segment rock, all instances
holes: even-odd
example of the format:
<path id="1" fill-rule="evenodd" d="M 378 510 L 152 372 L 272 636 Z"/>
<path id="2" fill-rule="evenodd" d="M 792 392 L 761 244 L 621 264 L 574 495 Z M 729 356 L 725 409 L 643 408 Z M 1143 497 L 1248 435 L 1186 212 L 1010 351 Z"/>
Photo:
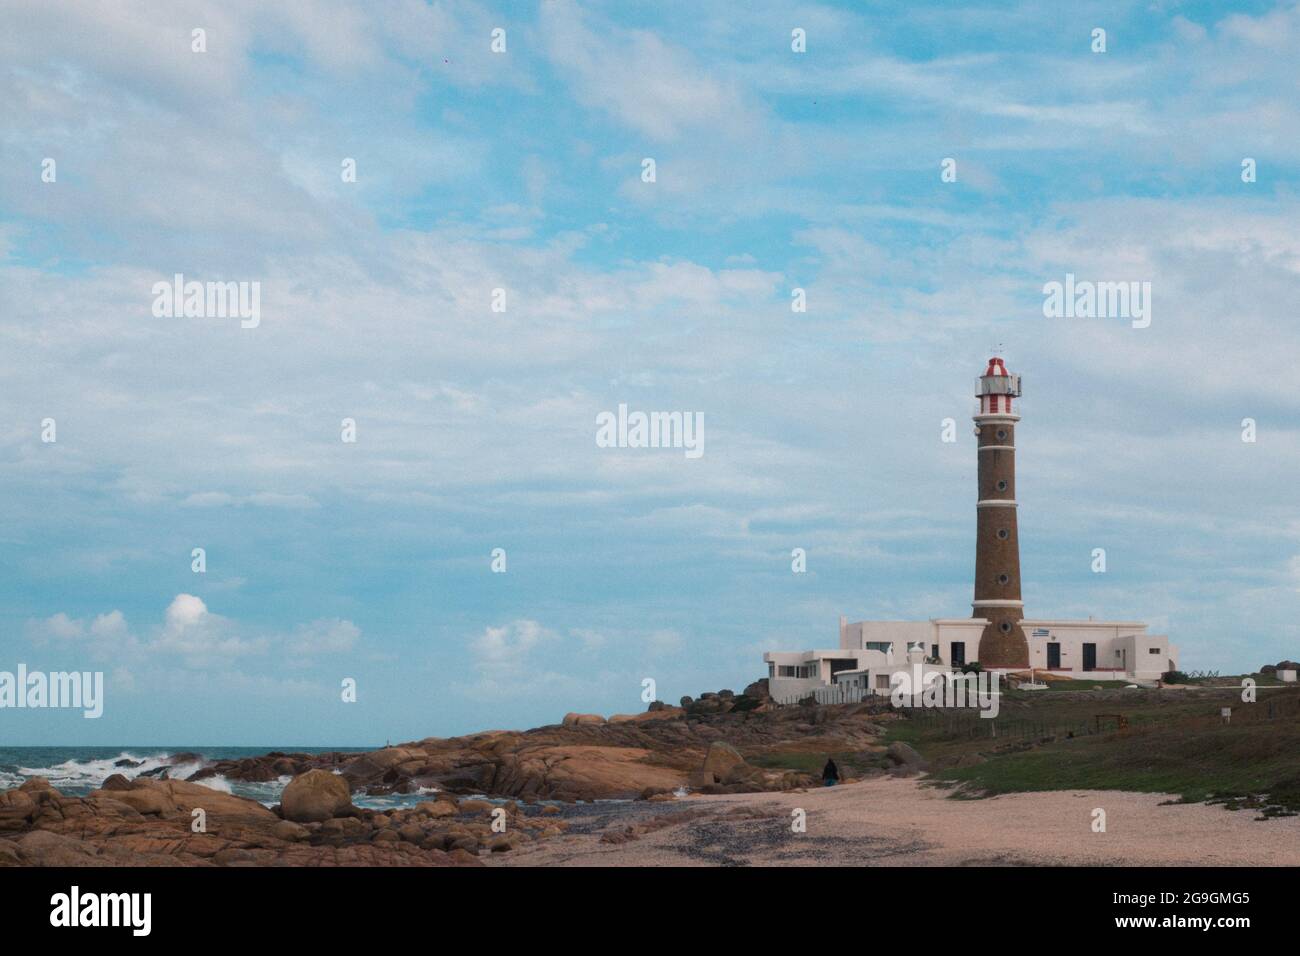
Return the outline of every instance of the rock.
<path id="1" fill-rule="evenodd" d="M 583 725 L 598 725 L 605 724 L 606 720 L 603 716 L 596 714 L 589 714 L 567 713 L 562 720 L 562 726 L 569 727 Z"/>
<path id="2" fill-rule="evenodd" d="M 130 790 L 132 786 L 131 780 L 120 774 L 114 774 L 107 777 L 101 785 L 100 789 L 105 791 Z"/>
<path id="3" fill-rule="evenodd" d="M 679 702 L 681 708 L 685 710 L 689 709 L 694 702 L 693 698 L 689 696 L 682 696 Z"/>
<path id="4" fill-rule="evenodd" d="M 914 771 L 919 771 L 927 768 L 928 764 L 922 756 L 915 749 L 905 742 L 897 741 L 889 745 L 885 752 L 885 757 L 897 767 L 904 767 Z"/>
<path id="5" fill-rule="evenodd" d="M 276 838 L 290 842 L 296 842 L 309 839 L 310 832 L 304 825 L 287 820 L 281 820 L 273 826 L 271 832 Z"/>
<path id="6" fill-rule="evenodd" d="M 416 805 L 415 810 L 422 812 L 436 819 L 454 816 L 457 812 L 456 804 L 449 801 L 440 800 L 436 801 L 424 801 Z"/>
<path id="7" fill-rule="evenodd" d="M 213 862 L 223 866 L 254 861 L 254 856 L 247 849 L 231 847 L 216 852 L 212 857 Z"/>
<path id="8" fill-rule="evenodd" d="M 34 776 L 27 779 L 18 789 L 23 792 L 28 793 L 35 791 L 52 791 L 56 792 L 46 777 L 42 776 Z"/>
<path id="9" fill-rule="evenodd" d="M 399 837 L 406 842 L 418 845 L 425 839 L 425 833 L 420 827 L 413 824 L 407 824 L 402 826 L 396 831 Z"/>
<path id="10" fill-rule="evenodd" d="M 561 808 L 555 805 L 547 805 L 542 808 L 541 815 L 548 816 L 558 815 L 562 813 Z"/>
<path id="11" fill-rule="evenodd" d="M 489 812 L 496 806 L 489 801 L 477 799 L 466 799 L 459 801 L 457 808 L 459 813 L 471 813 L 480 814 Z"/>
<path id="12" fill-rule="evenodd" d="M 82 841 L 66 835 L 45 830 L 36 830 L 25 834 L 17 840 L 16 846 L 26 865 L 46 867 L 89 865 L 94 856 L 94 849 Z"/>
<path id="13" fill-rule="evenodd" d="M 722 741 L 714 741 L 710 746 L 701 769 L 706 772 L 712 773 L 717 780 L 722 781 L 734 767 L 745 764 L 744 757 L 732 746 Z"/>
<path id="14" fill-rule="evenodd" d="M 702 790 L 707 787 L 715 785 L 717 781 L 712 772 L 700 769 L 694 772 L 687 778 L 687 786 L 693 790 Z"/>
<path id="15" fill-rule="evenodd" d="M 149 788 L 143 787 L 136 789 L 107 791 L 99 790 L 90 792 L 89 797 L 105 796 L 131 807 L 143 815 L 165 816 L 176 813 L 178 809 L 176 804 L 167 793 Z"/>
<path id="16" fill-rule="evenodd" d="M 743 692 L 743 696 L 761 700 L 767 700 L 770 696 L 768 678 L 762 678 L 745 687 Z"/>
<path id="17" fill-rule="evenodd" d="M 13 831 L 25 829 L 36 811 L 38 804 L 26 793 L 16 789 L 0 792 L 0 831 Z"/>
<path id="18" fill-rule="evenodd" d="M 647 787 L 674 789 L 684 782 L 686 768 L 677 769 L 671 764 L 684 762 L 681 756 L 655 753 L 641 746 L 593 746 L 571 745 L 534 747 L 501 756 L 493 778 L 493 789 L 500 793 L 518 796 L 539 795 L 558 800 L 624 799 L 635 798 Z M 674 721 L 651 721 L 638 727 L 678 723 Z"/>
<path id="19" fill-rule="evenodd" d="M 341 777 L 325 770 L 314 769 L 296 777 L 286 786 L 281 798 L 281 807 L 286 820 L 301 823 L 327 820 L 353 807 L 347 782 Z"/>
<path id="20" fill-rule="evenodd" d="M 372 837 L 372 842 L 381 843 L 386 842 L 393 843 L 400 842 L 402 838 L 397 831 L 390 828 L 385 828 L 374 833 Z"/>

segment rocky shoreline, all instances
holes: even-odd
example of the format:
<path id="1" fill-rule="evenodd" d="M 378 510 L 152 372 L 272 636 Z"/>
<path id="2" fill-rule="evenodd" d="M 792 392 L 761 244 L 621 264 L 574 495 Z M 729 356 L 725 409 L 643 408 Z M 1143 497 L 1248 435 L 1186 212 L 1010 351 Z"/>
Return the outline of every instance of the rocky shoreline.
<path id="1" fill-rule="evenodd" d="M 671 707 L 655 701 L 646 713 L 611 717 L 569 713 L 561 723 L 524 731 L 494 731 L 453 738 L 430 738 L 363 753 L 294 754 L 274 752 L 256 757 L 210 762 L 182 780 L 169 778 L 167 769 L 132 779 L 114 773 L 86 797 L 65 796 L 40 777 L 0 794 L 0 865 L 150 865 L 417 866 L 478 865 L 482 858 L 564 834 L 566 806 L 602 800 L 669 802 L 686 793 L 725 794 L 791 791 L 819 783 L 812 774 L 762 766 L 767 754 L 859 752 L 869 757 L 883 751 L 881 723 L 893 716 L 866 705 L 774 708 L 766 696 L 766 682 L 758 682 L 739 695 L 725 690 Z M 219 791 L 201 782 L 216 777 L 253 783 L 292 777 L 275 807 Z M 402 809 L 379 810 L 355 806 L 352 795 L 425 794 L 431 798 Z M 197 754 L 175 756 L 173 766 L 197 763 Z M 627 832 L 616 819 L 609 824 L 611 840 Z"/>

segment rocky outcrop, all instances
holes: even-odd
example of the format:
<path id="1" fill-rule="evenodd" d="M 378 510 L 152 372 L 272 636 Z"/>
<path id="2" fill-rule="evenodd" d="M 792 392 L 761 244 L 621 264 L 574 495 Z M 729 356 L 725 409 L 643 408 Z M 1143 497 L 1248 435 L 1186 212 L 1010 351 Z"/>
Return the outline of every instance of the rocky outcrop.
<path id="1" fill-rule="evenodd" d="M 760 772 L 751 766 L 743 779 L 725 779 L 735 774 L 713 773 L 712 781 L 699 774 L 713 743 L 723 741 L 745 757 L 794 751 L 822 753 L 879 750 L 880 716 L 859 705 L 778 709 L 752 684 L 740 696 L 726 690 L 683 699 L 683 708 L 654 703 L 644 713 L 612 716 L 569 714 L 561 723 L 526 731 L 492 731 L 455 738 L 428 738 L 362 754 L 331 753 L 316 755 L 273 753 L 255 758 L 216 762 L 190 777 L 192 782 L 217 774 L 233 780 L 266 781 L 318 770 L 339 774 L 352 792 L 371 795 L 412 794 L 427 790 L 528 799 L 582 800 L 641 797 L 689 786 L 695 789 L 726 786 L 756 789 L 786 789 L 795 784 L 782 772 Z"/>
<path id="2" fill-rule="evenodd" d="M 512 802 L 501 804 L 441 797 L 409 809 L 384 812 L 353 807 L 349 799 L 339 810 L 349 815 L 304 823 L 282 818 L 255 802 L 188 782 L 140 779 L 97 790 L 83 798 L 69 797 L 48 786 L 0 792 L 7 827 L 0 831 L 0 866 L 116 866 L 120 865 L 211 866 L 285 865 L 296 866 L 418 866 L 477 865 L 479 854 L 506 853 L 534 840 L 558 837 L 568 828 L 564 821 Z M 505 812 L 506 832 L 494 830 L 492 812 L 499 807 Z M 332 791 L 310 779 L 303 792 Z M 319 769 L 308 773 L 333 775 Z"/>

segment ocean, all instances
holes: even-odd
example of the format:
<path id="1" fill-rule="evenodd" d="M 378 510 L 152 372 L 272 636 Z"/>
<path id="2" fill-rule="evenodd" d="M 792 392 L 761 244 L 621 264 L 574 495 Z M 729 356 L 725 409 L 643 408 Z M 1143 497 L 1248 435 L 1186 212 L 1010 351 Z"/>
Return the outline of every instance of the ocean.
<path id="1" fill-rule="evenodd" d="M 273 746 L 265 747 L 169 747 L 147 746 L 111 747 L 0 747 L 0 790 L 16 787 L 32 776 L 45 776 L 56 789 L 70 796 L 82 796 L 100 787 L 106 778 L 116 772 L 131 779 L 146 773 L 156 777 L 164 772 L 170 778 L 183 780 L 211 761 L 256 756 L 273 751 L 288 753 L 362 752 L 374 748 Z M 253 782 L 230 780 L 218 775 L 196 782 L 220 791 L 250 798 L 269 806 L 279 802 L 280 795 L 290 778 L 285 776 L 273 781 Z M 382 809 L 410 806 L 428 798 L 433 789 L 417 793 L 376 796 L 355 793 L 352 800 L 359 806 Z M 172 759 L 172 754 L 198 754 L 201 760 L 178 763 Z"/>

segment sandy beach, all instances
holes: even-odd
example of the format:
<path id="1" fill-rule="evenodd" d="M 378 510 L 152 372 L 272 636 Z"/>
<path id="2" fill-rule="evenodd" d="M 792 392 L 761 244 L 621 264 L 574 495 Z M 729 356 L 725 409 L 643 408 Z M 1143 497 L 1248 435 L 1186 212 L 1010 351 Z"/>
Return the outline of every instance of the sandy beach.
<path id="1" fill-rule="evenodd" d="M 1300 817 L 1259 820 L 1253 811 L 1229 811 L 1218 805 L 1170 804 L 1166 795 L 1108 791 L 1061 791 L 1008 795 L 980 800 L 947 799 L 946 792 L 907 778 L 877 778 L 844 786 L 800 792 L 688 797 L 666 804 L 638 804 L 634 810 L 594 810 L 589 818 L 571 817 L 574 832 L 560 838 L 522 847 L 515 852 L 491 857 L 489 865 L 649 866 L 654 865 L 868 865 L 872 866 L 1061 865 L 1121 865 L 1268 866 L 1300 864 Z M 602 834 L 615 834 L 629 824 L 646 830 L 623 843 L 602 842 Z M 806 810 L 807 832 L 795 834 L 790 828 L 795 808 Z M 1092 832 L 1093 808 L 1106 810 L 1106 833 Z"/>

